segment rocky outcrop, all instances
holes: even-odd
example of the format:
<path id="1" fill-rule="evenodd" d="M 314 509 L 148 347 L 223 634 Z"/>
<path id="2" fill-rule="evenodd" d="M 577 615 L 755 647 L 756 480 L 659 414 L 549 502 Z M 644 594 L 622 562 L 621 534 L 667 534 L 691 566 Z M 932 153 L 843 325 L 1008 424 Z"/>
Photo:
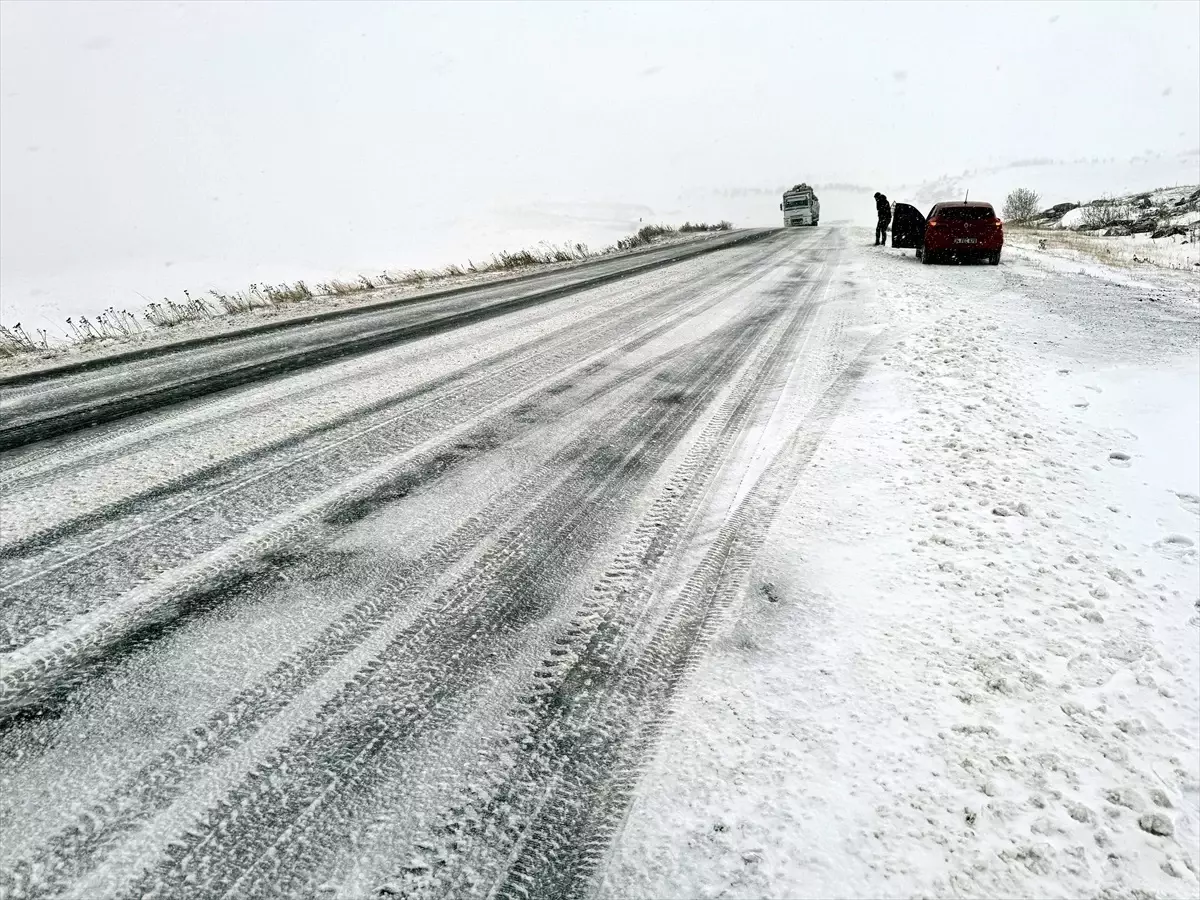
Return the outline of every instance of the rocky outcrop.
<path id="1" fill-rule="evenodd" d="M 1187 231 L 1182 225 L 1170 225 L 1165 227 L 1155 229 L 1151 235 L 1151 239 L 1157 239 L 1180 235 L 1186 236 Z"/>
<path id="2" fill-rule="evenodd" d="M 1044 219 L 1057 220 L 1062 218 L 1066 213 L 1079 207 L 1081 204 L 1073 203 L 1061 203 L 1053 206 L 1042 212 L 1039 217 Z"/>

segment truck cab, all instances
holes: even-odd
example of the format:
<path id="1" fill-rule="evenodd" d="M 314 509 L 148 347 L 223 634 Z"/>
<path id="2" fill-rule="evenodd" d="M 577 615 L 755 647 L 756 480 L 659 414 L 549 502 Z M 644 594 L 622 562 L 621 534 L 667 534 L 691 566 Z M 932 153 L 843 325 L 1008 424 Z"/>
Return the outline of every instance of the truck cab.
<path id="1" fill-rule="evenodd" d="M 784 227 L 803 226 L 817 226 L 819 221 L 820 204 L 814 190 L 806 184 L 802 183 L 784 192 L 780 208 L 783 213 Z"/>

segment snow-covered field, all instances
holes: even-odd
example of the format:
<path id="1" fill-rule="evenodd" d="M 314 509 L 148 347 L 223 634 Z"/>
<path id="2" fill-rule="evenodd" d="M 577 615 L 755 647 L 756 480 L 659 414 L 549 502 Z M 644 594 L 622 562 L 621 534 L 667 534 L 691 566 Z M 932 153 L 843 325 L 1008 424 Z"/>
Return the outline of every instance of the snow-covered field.
<path id="1" fill-rule="evenodd" d="M 601 877 L 605 897 L 906 897 L 910 896 L 1197 897 L 1200 863 L 1200 401 L 1200 295 L 1195 277 L 1112 270 L 1077 275 L 1036 251 L 1008 257 L 1001 267 L 919 267 L 910 255 L 888 250 L 862 254 L 859 275 L 875 284 L 874 315 L 897 322 L 905 333 L 861 381 L 774 523 L 724 635 L 687 684 Z"/>
<path id="2" fill-rule="evenodd" d="M 1028 251 L 1039 251 L 1038 259 L 1044 263 L 1053 258 L 1064 271 L 1082 271 L 1103 278 L 1111 276 L 1111 268 L 1139 269 L 1149 266 L 1178 270 L 1200 277 L 1200 189 L 1193 183 L 1184 186 L 1136 192 L 1117 197 L 1094 200 L 1070 210 L 1046 209 L 1032 221 L 1008 229 L 1006 240 L 1010 249 L 1028 257 Z M 1090 228 L 1099 221 L 1110 221 L 1124 219 L 1125 226 Z M 1130 233 L 1134 222 L 1141 222 L 1138 233 Z M 1072 269 L 1074 263 L 1082 264 Z"/>
<path id="3" fill-rule="evenodd" d="M 1176 235 L 1154 239 L 1147 233 L 1124 236 L 1108 236 L 1067 231 L 1008 229 L 1006 241 L 1010 253 L 1026 254 L 1030 251 L 1040 251 L 1036 258 L 1044 263 L 1049 256 L 1069 264 L 1065 271 L 1090 271 L 1102 278 L 1111 276 L 1111 268 L 1138 269 L 1148 266 L 1178 270 L 1200 275 L 1200 244 L 1191 242 L 1187 236 Z M 1100 268 L 1090 269 L 1095 263 L 1100 263 Z"/>

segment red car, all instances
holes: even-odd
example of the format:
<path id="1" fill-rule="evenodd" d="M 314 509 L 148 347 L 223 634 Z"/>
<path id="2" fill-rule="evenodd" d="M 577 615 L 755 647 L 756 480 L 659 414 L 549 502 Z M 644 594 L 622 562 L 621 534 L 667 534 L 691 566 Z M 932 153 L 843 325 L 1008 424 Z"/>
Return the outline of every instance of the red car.
<path id="1" fill-rule="evenodd" d="M 927 218 L 910 204 L 896 203 L 892 225 L 892 246 L 899 248 L 916 248 L 918 257 L 928 264 L 944 259 L 986 259 L 991 265 L 998 265 L 1004 241 L 1003 224 L 996 215 L 991 204 L 980 202 L 944 202 L 935 204 Z"/>

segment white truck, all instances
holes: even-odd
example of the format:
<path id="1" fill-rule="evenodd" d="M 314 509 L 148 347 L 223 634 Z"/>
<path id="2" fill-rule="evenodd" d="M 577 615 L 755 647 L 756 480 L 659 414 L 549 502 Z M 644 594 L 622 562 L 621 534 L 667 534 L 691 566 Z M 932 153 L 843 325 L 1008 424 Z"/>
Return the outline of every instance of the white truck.
<path id="1" fill-rule="evenodd" d="M 818 226 L 820 207 L 819 200 L 812 188 L 805 183 L 801 183 L 784 192 L 780 208 L 783 212 L 784 223 L 785 227 L 798 226 Z"/>

